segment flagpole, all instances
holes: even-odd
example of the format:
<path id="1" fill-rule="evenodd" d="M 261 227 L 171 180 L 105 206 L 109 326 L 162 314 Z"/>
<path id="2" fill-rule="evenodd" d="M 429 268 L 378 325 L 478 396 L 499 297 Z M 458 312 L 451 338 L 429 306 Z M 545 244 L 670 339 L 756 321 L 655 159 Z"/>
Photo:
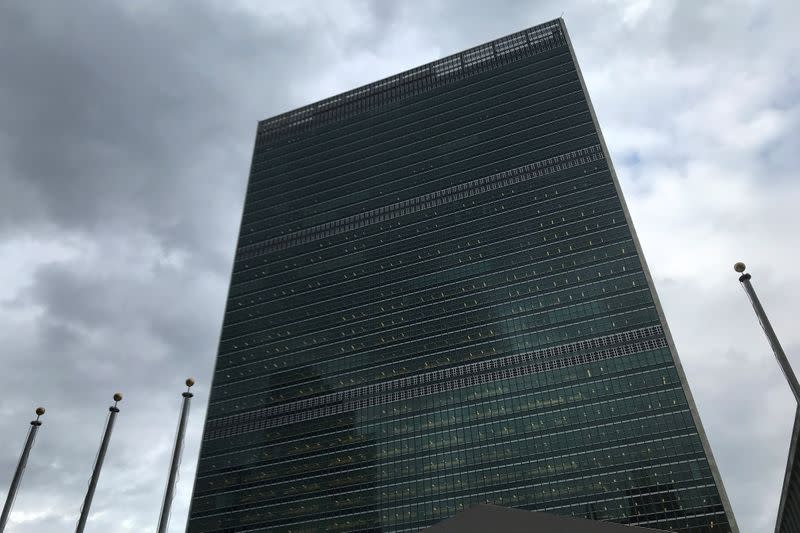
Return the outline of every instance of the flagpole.
<path id="1" fill-rule="evenodd" d="M 92 475 L 87 493 L 83 504 L 81 508 L 81 512 L 78 524 L 76 529 L 76 533 L 83 533 L 85 528 L 93 498 L 99 478 L 100 472 L 102 467 L 109 443 L 111 434 L 116 416 L 120 412 L 117 403 L 123 399 L 121 393 L 115 393 L 113 397 L 115 404 L 108 408 L 110 412 Z"/>
<path id="2" fill-rule="evenodd" d="M 174 492 L 185 432 L 191 399 L 194 395 L 189 391 L 195 382 L 192 378 L 188 378 L 185 383 L 188 390 L 182 393 L 183 399 L 181 413 L 172 458 L 169 474 L 157 531 L 159 533 L 166 533 Z"/>
<path id="3" fill-rule="evenodd" d="M 40 407 L 35 410 L 37 416 L 35 420 L 31 421 L 29 430 L 22 454 L 19 460 L 0 518 L 0 533 L 4 531 L 22 478 L 35 437 L 42 423 L 39 419 L 45 412 L 44 408 Z"/>
<path id="4" fill-rule="evenodd" d="M 738 278 L 747 293 L 756 315 L 769 342 L 775 356 L 785 376 L 799 406 L 800 404 L 800 384 L 772 327 L 751 283 L 751 275 L 744 272 L 746 268 L 745 264 L 741 262 L 737 262 L 734 266 L 734 270 L 742 275 Z"/>

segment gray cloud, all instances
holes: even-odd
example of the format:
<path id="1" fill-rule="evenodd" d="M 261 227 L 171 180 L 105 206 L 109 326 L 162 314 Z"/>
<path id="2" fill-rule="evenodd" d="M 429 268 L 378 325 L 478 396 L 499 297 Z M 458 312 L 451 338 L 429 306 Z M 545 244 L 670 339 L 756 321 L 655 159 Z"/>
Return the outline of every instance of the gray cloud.
<path id="1" fill-rule="evenodd" d="M 742 531 L 771 532 L 792 421 L 792 400 L 729 265 L 740 257 L 752 263 L 760 291 L 791 357 L 800 357 L 800 333 L 793 328 L 792 302 L 800 298 L 796 245 L 798 188 L 793 177 L 798 146 L 797 45 L 792 35 L 800 16 L 791 2 L 690 4 L 685 2 L 524 3 L 440 0 L 423 4 L 370 1 L 277 3 L 241 2 L 21 2 L 0 4 L 0 280 L 0 359 L 0 492 L 13 470 L 33 407 L 40 402 L 49 408 L 14 513 L 13 533 L 64 531 L 75 524 L 112 392 L 120 388 L 126 395 L 95 504 L 90 530 L 129 532 L 151 529 L 156 523 L 184 377 L 195 374 L 198 384 L 171 531 L 183 530 L 257 120 L 564 14 L 707 430 Z"/>

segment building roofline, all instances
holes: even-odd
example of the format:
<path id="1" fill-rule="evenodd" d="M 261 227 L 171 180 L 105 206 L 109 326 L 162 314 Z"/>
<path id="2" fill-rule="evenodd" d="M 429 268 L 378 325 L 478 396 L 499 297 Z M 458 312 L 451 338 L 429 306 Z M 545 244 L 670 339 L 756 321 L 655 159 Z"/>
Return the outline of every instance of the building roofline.
<path id="1" fill-rule="evenodd" d="M 561 19 L 559 18 L 505 36 L 405 71 L 258 122 L 259 145 L 281 136 L 297 134 L 326 123 L 337 121 L 442 85 L 481 72 L 566 44 L 561 31 Z"/>

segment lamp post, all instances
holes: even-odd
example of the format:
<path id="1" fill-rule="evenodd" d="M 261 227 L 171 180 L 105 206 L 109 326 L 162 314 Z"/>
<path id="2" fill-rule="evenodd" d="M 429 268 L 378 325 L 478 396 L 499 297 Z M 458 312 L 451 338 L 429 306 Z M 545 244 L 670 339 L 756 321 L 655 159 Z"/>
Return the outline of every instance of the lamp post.
<path id="1" fill-rule="evenodd" d="M 115 393 L 113 397 L 115 404 L 108 408 L 110 412 L 95 465 L 84 502 L 81 508 L 81 512 L 78 524 L 77 523 L 76 533 L 83 533 L 88 519 L 89 512 L 100 474 L 109 443 L 111 434 L 116 416 L 120 412 L 117 403 L 123 399 L 121 393 Z"/>
<path id="2" fill-rule="evenodd" d="M 775 356 L 786 378 L 799 406 L 800 404 L 800 384 L 797 379 L 782 347 L 756 294 L 751 282 L 751 275 L 745 272 L 746 266 L 743 262 L 738 262 L 733 266 L 736 272 L 741 274 L 739 280 L 750 300 L 756 315 L 769 342 Z"/>
<path id="3" fill-rule="evenodd" d="M 45 412 L 44 408 L 40 407 L 35 410 L 36 415 L 36 419 L 30 422 L 30 426 L 26 441 L 13 478 L 0 518 L 0 533 L 4 531 L 26 466 L 28 458 L 38 430 L 42 423 L 39 419 Z"/>
<path id="4" fill-rule="evenodd" d="M 173 498 L 177 475 L 183 443 L 191 399 L 194 395 L 189 391 L 195 382 L 192 378 L 188 378 L 185 383 L 187 387 L 186 391 L 182 393 L 183 401 L 172 459 L 165 493 L 157 531 L 159 533 L 166 533 L 169 517 L 171 505 Z"/>

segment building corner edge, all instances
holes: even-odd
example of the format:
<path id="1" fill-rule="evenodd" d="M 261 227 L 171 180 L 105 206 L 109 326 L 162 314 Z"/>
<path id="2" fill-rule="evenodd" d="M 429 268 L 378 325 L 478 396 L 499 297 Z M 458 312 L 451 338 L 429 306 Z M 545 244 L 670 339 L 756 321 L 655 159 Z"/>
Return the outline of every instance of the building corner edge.
<path id="1" fill-rule="evenodd" d="M 662 307 L 656 291 L 655 285 L 647 263 L 626 202 L 607 146 L 581 70 L 563 16 L 557 19 L 563 33 L 583 91 L 600 144 L 607 162 L 612 180 L 620 201 L 625 218 L 630 230 L 633 242 L 642 264 L 642 269 L 649 286 L 651 295 L 671 353 L 673 361 L 682 384 L 689 408 L 699 436 L 725 511 L 730 523 L 731 533 L 740 533 L 736 520 L 715 459 L 700 419 L 698 410 L 692 394 Z"/>

